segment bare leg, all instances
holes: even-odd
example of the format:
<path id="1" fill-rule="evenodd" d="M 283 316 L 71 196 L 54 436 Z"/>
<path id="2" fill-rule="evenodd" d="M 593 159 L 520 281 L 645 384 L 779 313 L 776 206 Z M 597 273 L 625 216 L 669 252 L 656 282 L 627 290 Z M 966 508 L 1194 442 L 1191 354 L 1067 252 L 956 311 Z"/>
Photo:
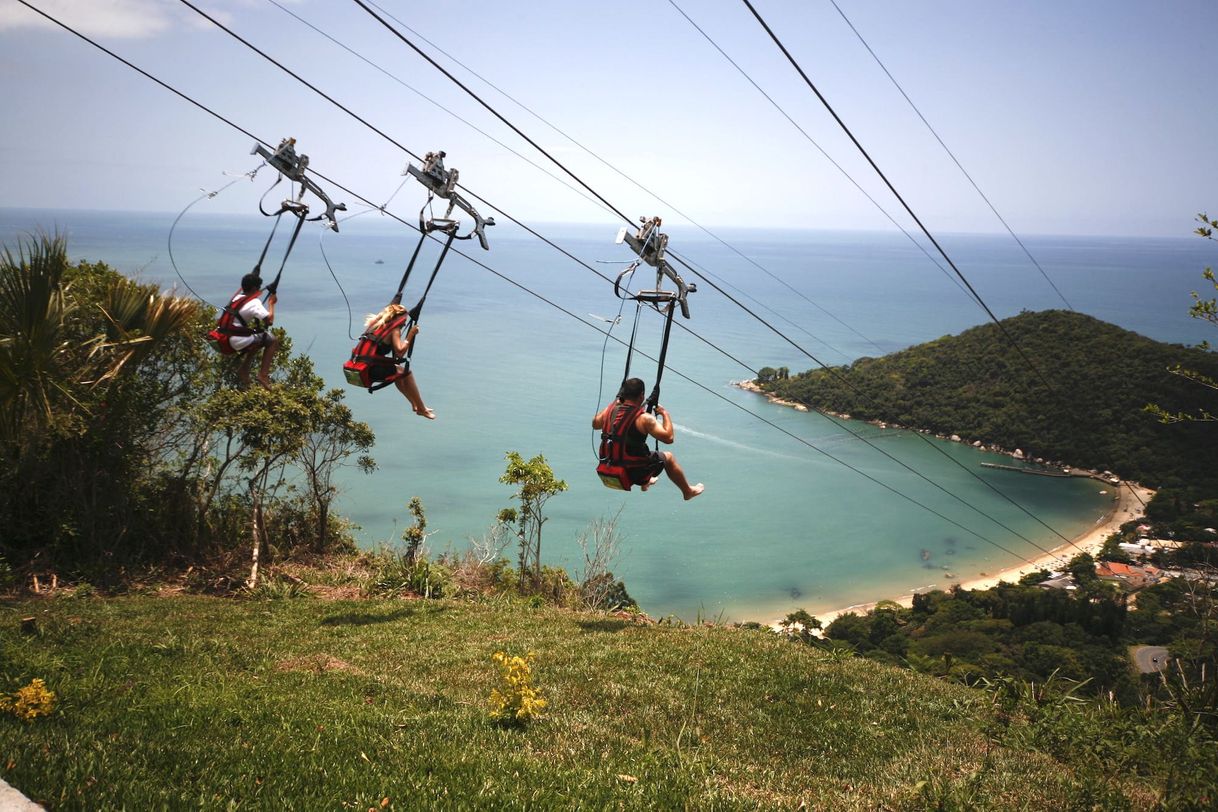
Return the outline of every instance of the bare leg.
<path id="1" fill-rule="evenodd" d="M 270 388 L 270 372 L 273 358 L 278 347 L 278 340 L 272 335 L 268 333 L 262 354 L 260 371 L 258 377 L 260 384 L 265 388 Z M 252 358 L 253 353 L 251 352 L 248 357 Z"/>
<path id="2" fill-rule="evenodd" d="M 251 347 L 241 353 L 241 359 L 237 374 L 239 384 L 241 389 L 247 389 L 250 383 L 250 369 L 255 349 Z"/>
<path id="3" fill-rule="evenodd" d="M 435 419 L 435 413 L 425 406 L 413 373 L 409 372 L 395 381 L 395 385 L 411 404 L 414 412 L 429 419 Z"/>
<path id="4" fill-rule="evenodd" d="M 677 462 L 674 455 L 670 452 L 663 452 L 665 459 L 665 471 L 669 478 L 681 491 L 686 501 L 694 498 L 703 492 L 704 486 L 700 483 L 690 486 L 684 472 Z"/>

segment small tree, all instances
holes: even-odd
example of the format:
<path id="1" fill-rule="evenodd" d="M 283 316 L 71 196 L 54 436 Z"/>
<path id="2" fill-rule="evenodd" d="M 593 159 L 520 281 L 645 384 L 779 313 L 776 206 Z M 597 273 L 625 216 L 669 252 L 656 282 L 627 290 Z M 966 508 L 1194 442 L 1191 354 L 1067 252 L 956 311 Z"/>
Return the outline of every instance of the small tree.
<path id="1" fill-rule="evenodd" d="M 366 453 L 375 443 L 375 435 L 366 423 L 355 420 L 350 409 L 344 402 L 344 393 L 339 389 L 330 389 L 316 401 L 316 407 L 309 415 L 309 426 L 294 460 L 305 475 L 308 495 L 314 509 L 316 521 L 315 550 L 325 552 L 329 546 L 330 507 L 339 490 L 331 481 L 336 470 L 346 464 L 349 458 L 356 454 L 356 465 L 365 473 L 372 473 L 376 467 L 375 461 Z M 294 358 L 289 373 L 289 384 L 308 387 L 319 393 L 325 383 L 314 373 L 312 362 L 306 357 Z"/>
<path id="2" fill-rule="evenodd" d="M 552 496 L 567 490 L 567 482 L 555 478 L 553 471 L 543 456 L 539 454 L 526 462 L 517 451 L 507 451 L 507 465 L 504 475 L 499 478 L 501 483 L 520 486 L 512 498 L 519 501 L 519 510 L 508 509 L 500 513 L 501 520 L 516 520 L 519 543 L 519 571 L 522 584 L 527 574 L 531 575 L 534 586 L 540 585 L 541 570 L 540 557 L 542 528 L 546 519 L 543 513 L 544 505 Z"/>
<path id="3" fill-rule="evenodd" d="M 404 556 L 411 564 L 417 562 L 427 535 L 426 531 L 427 521 L 423 505 L 420 498 L 416 496 L 411 498 L 407 509 L 415 519 L 415 523 L 402 532 L 402 540 L 407 544 Z"/>

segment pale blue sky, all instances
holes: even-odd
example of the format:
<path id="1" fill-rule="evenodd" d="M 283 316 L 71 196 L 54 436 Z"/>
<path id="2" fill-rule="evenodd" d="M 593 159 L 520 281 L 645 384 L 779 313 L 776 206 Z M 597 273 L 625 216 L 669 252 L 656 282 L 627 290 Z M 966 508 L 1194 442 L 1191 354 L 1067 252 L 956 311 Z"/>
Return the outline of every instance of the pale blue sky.
<path id="1" fill-rule="evenodd" d="M 1218 165 L 1212 146 L 1218 122 L 1210 81 L 1216 20 L 1212 0 L 1032 2 L 838 0 L 839 4 L 1017 233 L 1188 235 L 1194 213 L 1218 208 Z M 891 224 L 665 1 L 603 3 L 378 0 L 382 6 L 668 201 L 662 205 L 460 69 L 451 67 L 492 104 L 628 214 L 663 214 L 667 224 L 682 222 L 673 206 L 706 226 L 747 225 L 890 230 Z M 0 0 L 0 99 L 6 112 L 0 148 L 0 206 L 177 211 L 204 188 L 223 184 L 222 170 L 250 170 L 249 140 L 62 30 L 49 28 L 14 0 Z M 374 200 L 384 199 L 398 184 L 407 156 L 173 0 L 31 0 L 147 70 L 269 141 L 293 134 L 316 168 Z M 198 4 L 418 153 L 443 147 L 465 184 L 526 222 L 605 222 L 616 226 L 615 218 L 298 22 L 267 0 L 200 0 Z M 756 0 L 756 6 L 933 232 L 1004 230 L 906 104 L 827 0 Z M 679 0 L 681 6 L 846 170 L 903 223 L 908 220 L 739 0 Z M 278 0 L 299 15 L 538 163 L 544 159 L 348 0 Z M 218 210 L 245 211 L 257 194 L 244 190 L 216 201 Z M 393 208 L 410 220 L 418 203 L 412 197 Z"/>

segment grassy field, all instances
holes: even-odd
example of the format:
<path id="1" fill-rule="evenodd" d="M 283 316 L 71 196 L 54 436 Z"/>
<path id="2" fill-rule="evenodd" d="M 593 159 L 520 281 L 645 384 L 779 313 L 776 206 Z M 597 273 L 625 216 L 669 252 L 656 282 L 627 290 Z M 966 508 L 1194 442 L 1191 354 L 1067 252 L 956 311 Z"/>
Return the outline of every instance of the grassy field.
<path id="1" fill-rule="evenodd" d="M 40 676 L 59 697 L 53 716 L 28 722 L 0 717 L 0 776 L 49 809 L 321 809 L 542 808 L 1079 809 L 1146 806 L 1109 779 L 1104 784 L 1042 754 L 994 745 L 995 716 L 987 694 L 907 672 L 794 644 L 762 630 L 636 624 L 616 618 L 500 602 L 244 600 L 173 595 L 0 601 L 0 690 L 11 692 Z M 488 718 L 488 696 L 498 680 L 491 654 L 536 652 L 534 681 L 549 702 L 545 718 L 518 729 L 499 726 Z M 21 617 L 36 617 L 37 632 L 21 633 Z"/>

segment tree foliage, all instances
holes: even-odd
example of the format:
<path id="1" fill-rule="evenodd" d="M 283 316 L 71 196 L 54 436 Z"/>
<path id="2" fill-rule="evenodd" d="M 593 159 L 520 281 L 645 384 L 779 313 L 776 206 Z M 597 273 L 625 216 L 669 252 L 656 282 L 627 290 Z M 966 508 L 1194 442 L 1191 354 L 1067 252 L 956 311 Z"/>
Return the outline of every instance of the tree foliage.
<path id="1" fill-rule="evenodd" d="M 1144 414 L 1143 407 L 1150 392 L 1188 411 L 1206 407 L 1206 390 L 1168 371 L 1178 363 L 1209 377 L 1218 377 L 1218 357 L 1204 350 L 1163 344 L 1080 313 L 1064 311 L 1026 312 L 1003 321 L 1005 329 L 1037 364 L 1056 391 L 1050 394 L 1036 373 L 1013 350 L 998 325 L 988 324 L 877 359 L 865 357 L 848 366 L 807 372 L 763 386 L 775 395 L 837 412 L 980 441 L 1079 466 L 1113 471 L 1153 486 L 1191 481 L 1218 486 L 1218 434 L 1202 424 L 1166 426 Z"/>
<path id="2" fill-rule="evenodd" d="M 519 571 L 522 583 L 528 575 L 537 587 L 541 581 L 541 547 L 542 527 L 547 519 L 544 515 L 544 505 L 553 496 L 568 489 L 567 483 L 555 477 L 552 469 L 543 456 L 539 454 L 526 462 L 517 451 L 509 451 L 505 454 L 507 461 L 505 472 L 500 478 L 501 483 L 519 486 L 513 497 L 520 506 L 516 509 L 509 508 L 499 514 L 500 521 L 514 521 L 517 526 L 519 545 Z"/>
<path id="3" fill-rule="evenodd" d="M 271 391 L 233 389 L 233 361 L 215 355 L 201 339 L 216 317 L 210 308 L 128 279 L 102 263 L 70 262 L 63 238 L 41 236 L 0 255 L 0 464 L 0 556 L 15 565 L 109 577 L 127 567 L 184 560 L 235 547 L 252 509 L 255 541 L 266 543 L 265 508 L 274 501 L 273 526 L 301 525 L 288 516 L 307 517 L 316 532 L 307 534 L 313 547 L 326 546 L 333 522 L 327 511 L 336 491 L 329 477 L 355 453 L 367 469 L 373 437 L 369 428 L 353 419 L 338 389 L 327 392 L 308 359 L 293 357 L 286 339 L 278 357 L 277 384 Z M 286 487 L 302 480 L 308 499 L 289 499 Z"/>

